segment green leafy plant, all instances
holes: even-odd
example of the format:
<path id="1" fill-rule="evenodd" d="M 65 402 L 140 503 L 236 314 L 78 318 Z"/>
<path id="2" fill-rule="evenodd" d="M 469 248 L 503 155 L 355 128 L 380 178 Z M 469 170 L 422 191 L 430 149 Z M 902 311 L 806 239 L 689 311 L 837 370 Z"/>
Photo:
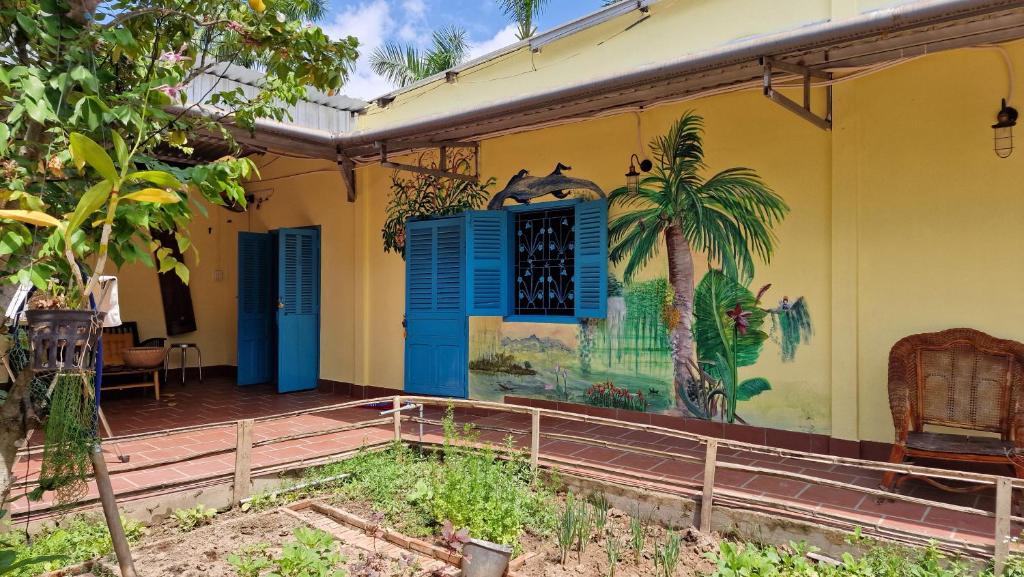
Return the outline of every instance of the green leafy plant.
<path id="1" fill-rule="evenodd" d="M 443 419 L 445 442 L 439 453 L 420 453 L 397 443 L 385 451 L 362 453 L 351 459 L 317 469 L 317 476 L 348 475 L 333 488 L 338 498 L 363 500 L 384 514 L 389 524 L 407 534 L 419 536 L 440 536 L 446 520 L 455 528 L 465 529 L 474 537 L 519 548 L 519 540 L 524 531 L 545 535 L 554 527 L 556 514 L 552 491 L 531 467 L 524 454 L 507 444 L 499 449 L 491 446 L 480 447 L 475 432 L 457 426 L 451 409 Z"/>
<path id="2" fill-rule="evenodd" d="M 26 577 L 106 555 L 112 551 L 113 547 L 106 525 L 101 519 L 77 516 L 66 519 L 58 526 L 45 527 L 28 542 L 23 532 L 11 531 L 0 534 L 0 549 L 15 552 L 16 556 L 13 566 L 7 567 L 6 572 L 1 574 L 13 577 Z M 122 523 L 130 543 L 137 543 L 146 533 L 145 526 L 133 520 L 122 518 Z M 22 563 L 27 560 L 34 561 Z"/>
<path id="3" fill-rule="evenodd" d="M 184 532 L 191 531 L 201 526 L 208 524 L 213 520 L 217 513 L 216 509 L 200 504 L 195 507 L 186 509 L 178 509 L 173 512 L 172 516 L 175 520 L 179 529 Z"/>
<path id="4" fill-rule="evenodd" d="M 13 575 L 21 571 L 26 570 L 33 566 L 43 563 L 57 563 L 62 561 L 64 557 L 60 555 L 50 555 L 24 558 L 18 560 L 18 552 L 13 549 L 0 549 L 0 575 Z"/>
<path id="5" fill-rule="evenodd" d="M 673 531 L 668 531 L 664 543 L 655 547 L 654 558 L 656 570 L 663 577 L 673 577 L 678 563 L 681 550 L 681 540 L 678 534 Z"/>
<path id="6" fill-rule="evenodd" d="M 266 570 L 270 568 L 272 564 L 271 560 L 272 556 L 268 553 L 266 544 L 260 544 L 240 552 L 228 555 L 227 561 L 235 570 L 236 574 L 240 577 L 259 577 Z"/>
<path id="7" fill-rule="evenodd" d="M 490 189 L 496 182 L 493 177 L 483 182 L 475 182 L 419 173 L 410 177 L 401 176 L 396 170 L 391 179 L 391 194 L 385 209 L 386 221 L 381 231 L 385 252 L 396 252 L 404 257 L 405 245 L 405 226 L 409 219 L 447 216 L 478 208 L 491 196 Z M 449 171 L 468 175 L 473 165 L 472 156 L 462 152 L 455 152 L 447 161 Z M 429 155 L 424 155 L 418 160 L 421 166 L 438 168 Z"/>
<path id="8" fill-rule="evenodd" d="M 271 574 L 280 577 L 344 577 L 344 571 L 338 568 L 345 560 L 341 554 L 333 537 L 324 531 L 298 526 L 293 533 L 295 540 L 284 545 L 280 556 L 271 560 L 274 571 Z"/>
<path id="9" fill-rule="evenodd" d="M 635 564 L 639 564 L 646 544 L 647 536 L 647 529 L 638 512 L 637 515 L 631 517 L 629 525 L 630 537 L 629 543 L 632 550 Z"/>

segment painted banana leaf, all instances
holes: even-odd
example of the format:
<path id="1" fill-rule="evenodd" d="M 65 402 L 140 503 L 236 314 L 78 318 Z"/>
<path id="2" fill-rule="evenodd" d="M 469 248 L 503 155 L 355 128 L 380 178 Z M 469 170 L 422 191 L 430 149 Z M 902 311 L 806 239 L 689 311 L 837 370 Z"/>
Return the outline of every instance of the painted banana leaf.
<path id="1" fill-rule="evenodd" d="M 736 366 L 741 367 L 753 365 L 757 360 L 768 335 L 762 329 L 765 323 L 766 312 L 757 306 L 755 296 L 747 288 L 720 271 L 712 269 L 708 271 L 695 289 L 694 298 L 694 318 L 693 331 L 699 360 L 717 368 L 722 365 L 718 362 L 719 357 L 731 358 L 734 335 L 733 323 L 726 313 L 738 304 L 748 313 L 749 326 L 746 335 L 739 335 L 736 350 Z M 714 370 L 714 377 L 722 379 L 722 370 Z"/>

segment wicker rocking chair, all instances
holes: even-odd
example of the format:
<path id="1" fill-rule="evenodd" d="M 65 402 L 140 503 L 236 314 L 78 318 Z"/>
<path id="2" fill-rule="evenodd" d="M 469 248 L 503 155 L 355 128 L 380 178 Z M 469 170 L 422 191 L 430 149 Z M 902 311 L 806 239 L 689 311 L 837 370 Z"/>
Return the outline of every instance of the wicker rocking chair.
<path id="1" fill-rule="evenodd" d="M 889 358 L 888 387 L 890 406 L 897 435 L 890 459 L 891 463 L 902 463 L 908 456 L 965 462 L 1009 464 L 1018 478 L 1024 478 L 1024 453 L 1016 454 L 1024 448 L 1024 344 L 1015 341 L 998 339 L 974 329 L 958 328 L 935 333 L 918 334 L 903 338 L 893 346 Z M 923 431 L 926 424 L 983 432 L 998 433 L 998 437 L 971 436 Z M 898 473 L 885 473 L 882 485 L 890 490 L 896 485 Z M 932 484 L 947 490 L 959 490 L 931 480 Z"/>

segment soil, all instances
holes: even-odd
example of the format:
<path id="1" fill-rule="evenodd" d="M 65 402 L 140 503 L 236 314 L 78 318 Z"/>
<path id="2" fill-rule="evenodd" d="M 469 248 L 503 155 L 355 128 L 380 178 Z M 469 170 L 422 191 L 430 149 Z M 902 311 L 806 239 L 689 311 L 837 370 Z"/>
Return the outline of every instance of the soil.
<path id="1" fill-rule="evenodd" d="M 140 577 L 165 577 L 171 575 L 183 577 L 236 577 L 237 573 L 227 561 L 229 555 L 262 544 L 270 545 L 268 550 L 277 553 L 283 543 L 291 539 L 293 530 L 300 525 L 299 521 L 287 515 L 272 511 L 265 513 L 240 515 L 233 519 L 224 520 L 219 517 L 212 524 L 184 533 L 176 529 L 171 521 L 154 528 L 141 545 L 134 548 L 133 553 L 136 568 Z M 156 537 L 172 533 L 172 537 L 160 539 Z"/>
<path id="2" fill-rule="evenodd" d="M 553 535 L 542 538 L 532 535 L 523 537 L 523 548 L 527 557 L 525 564 L 514 571 L 518 577 L 606 577 L 610 574 L 606 548 L 607 538 L 594 536 L 581 555 L 575 548 L 570 552 L 567 563 L 563 566 L 560 562 L 561 554 Z M 667 532 L 665 528 L 653 524 L 646 527 L 647 538 L 639 563 L 635 562 L 634 553 L 630 545 L 630 515 L 614 508 L 609 510 L 606 532 L 620 543 L 619 559 L 614 573 L 615 577 L 638 577 L 663 576 L 655 569 L 654 556 L 655 545 L 665 544 Z M 672 577 L 694 577 L 708 574 L 715 567 L 704 555 L 717 549 L 717 540 L 692 529 L 678 530 L 681 540 L 679 561 Z"/>
<path id="3" fill-rule="evenodd" d="M 212 524 L 182 533 L 171 518 L 151 528 L 143 542 L 132 548 L 139 577 L 164 577 L 170 575 L 185 577 L 236 577 L 237 573 L 227 560 L 229 555 L 262 545 L 272 554 L 279 553 L 284 543 L 293 540 L 292 531 L 302 523 L 293 516 L 273 510 L 260 513 L 244 513 L 236 510 L 217 515 Z M 560 552 L 554 535 L 539 536 L 526 533 L 522 539 L 524 563 L 513 571 L 516 577 L 605 577 L 609 575 L 606 545 L 609 537 L 592 537 L 582 554 L 573 547 L 565 566 L 560 563 Z M 655 546 L 666 542 L 667 529 L 654 524 L 646 526 L 647 540 L 638 564 L 630 546 L 630 515 L 614 508 L 609 510 L 606 533 L 620 542 L 615 577 L 664 577 L 656 569 L 654 562 Z M 682 539 L 679 562 L 672 577 L 698 577 L 712 571 L 713 567 L 704 554 L 717 549 L 717 540 L 691 529 L 682 529 L 678 531 Z M 342 540 L 340 547 L 347 560 L 346 567 L 348 575 L 356 575 L 355 565 L 366 557 L 366 551 L 347 544 Z M 373 513 L 373 507 L 359 501 L 344 500 L 340 507 L 368 519 Z M 395 566 L 378 573 L 383 577 L 393 577 L 400 574 Z M 558 507 L 565 506 L 559 497 Z"/>

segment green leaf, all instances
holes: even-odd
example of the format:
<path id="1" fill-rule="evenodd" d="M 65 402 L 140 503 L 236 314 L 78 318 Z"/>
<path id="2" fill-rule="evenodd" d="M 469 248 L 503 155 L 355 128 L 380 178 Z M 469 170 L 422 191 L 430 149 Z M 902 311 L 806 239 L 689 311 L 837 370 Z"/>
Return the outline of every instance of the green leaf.
<path id="1" fill-rule="evenodd" d="M 92 167 L 105 179 L 113 183 L 119 182 L 119 176 L 112 160 L 105 150 L 97 143 L 83 134 L 75 132 L 70 134 L 70 150 L 76 165 L 80 171 L 86 163 Z"/>
<path id="2" fill-rule="evenodd" d="M 160 187 L 178 190 L 183 188 L 181 181 L 173 175 L 165 171 L 149 170 L 144 171 L 138 171 L 127 175 L 126 179 L 130 182 L 134 182 L 147 181 Z"/>
<path id="3" fill-rule="evenodd" d="M 738 385 L 736 396 L 738 401 L 746 401 L 766 391 L 771 390 L 771 385 L 764 377 L 756 377 L 744 380 Z"/>
<path id="4" fill-rule="evenodd" d="M 0 154 L 4 154 L 7 152 L 9 145 L 10 131 L 8 126 L 4 123 L 0 123 Z"/>
<path id="5" fill-rule="evenodd" d="M 139 202 L 147 202 L 161 204 L 169 204 L 176 203 L 181 201 L 181 196 L 167 190 L 154 188 L 146 188 L 122 196 L 121 200 L 129 200 Z"/>
<path id="6" fill-rule="evenodd" d="M 17 252 L 23 247 L 31 244 L 32 240 L 32 235 L 28 228 L 19 223 L 14 223 L 0 229 L 0 256 L 6 256 Z"/>
<path id="7" fill-rule="evenodd" d="M 81 65 L 80 65 L 73 68 L 70 74 L 72 79 L 80 83 L 92 93 L 99 93 L 99 83 L 96 77 L 88 69 Z"/>
<path id="8" fill-rule="evenodd" d="M 189 279 L 190 275 L 189 270 L 184 263 L 179 262 L 174 265 L 174 269 L 179 278 L 180 278 L 185 285 L 189 284 Z"/>
<path id="9" fill-rule="evenodd" d="M 745 287 L 719 270 L 711 269 L 705 275 L 696 288 L 694 294 L 694 320 L 693 331 L 698 353 L 698 359 L 702 361 L 715 361 L 718 354 L 731 359 L 733 342 L 735 338 L 733 323 L 726 313 L 738 304 L 746 311 L 750 313 L 748 317 L 749 327 L 746 335 L 738 335 L 736 342 L 736 363 L 738 367 L 749 366 L 757 361 L 767 334 L 760 330 L 765 321 L 766 313 L 757 306 L 754 295 Z"/>
<path id="10" fill-rule="evenodd" d="M 97 212 L 106 202 L 112 191 L 113 183 L 108 180 L 104 180 L 89 188 L 83 195 L 79 201 L 74 212 L 69 220 L 67 230 L 65 233 L 66 237 L 70 238 L 90 216 Z"/>
<path id="11" fill-rule="evenodd" d="M 118 161 L 122 167 L 122 171 L 126 170 L 129 164 L 128 154 L 129 154 L 127 147 L 122 137 L 116 132 L 111 132 L 111 135 L 115 151 Z"/>

